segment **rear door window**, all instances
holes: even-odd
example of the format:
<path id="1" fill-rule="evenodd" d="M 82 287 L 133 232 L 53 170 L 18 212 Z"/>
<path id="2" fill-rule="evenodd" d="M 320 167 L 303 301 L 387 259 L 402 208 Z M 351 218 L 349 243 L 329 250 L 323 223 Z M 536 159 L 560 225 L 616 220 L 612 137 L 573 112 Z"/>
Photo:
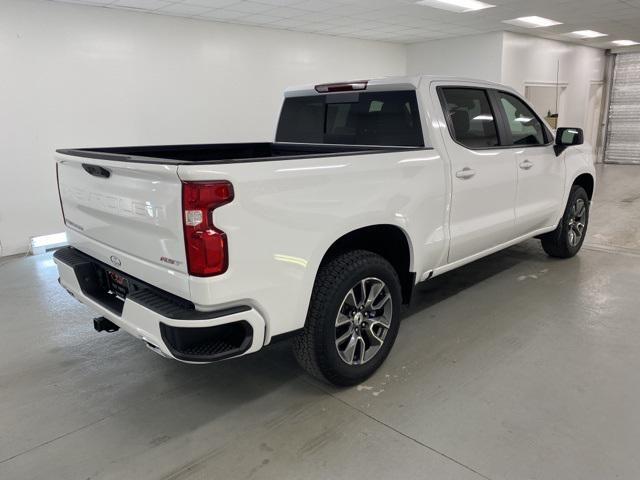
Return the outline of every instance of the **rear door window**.
<path id="1" fill-rule="evenodd" d="M 497 130 L 496 121 L 491 108 L 487 92 L 483 89 L 458 87 L 453 88 L 447 87 L 441 89 L 441 98 L 451 135 L 457 142 L 468 148 L 473 149 L 496 147 L 500 144 Z"/>
<path id="2" fill-rule="evenodd" d="M 276 142 L 392 146 L 423 147 L 424 142 L 415 91 L 392 91 L 388 92 L 350 92 L 285 98 L 276 134 Z"/>

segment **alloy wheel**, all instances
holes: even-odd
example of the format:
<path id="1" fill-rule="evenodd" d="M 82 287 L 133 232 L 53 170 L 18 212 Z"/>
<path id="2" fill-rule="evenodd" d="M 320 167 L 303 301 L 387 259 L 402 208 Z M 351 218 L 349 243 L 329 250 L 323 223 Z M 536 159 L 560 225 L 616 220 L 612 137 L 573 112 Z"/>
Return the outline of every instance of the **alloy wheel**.
<path id="1" fill-rule="evenodd" d="M 392 320 L 392 300 L 390 290 L 381 279 L 370 277 L 362 280 L 352 287 L 342 301 L 335 323 L 335 345 L 341 360 L 350 365 L 362 365 L 373 359 L 382 346 L 389 330 Z"/>
<path id="2" fill-rule="evenodd" d="M 568 234 L 568 242 L 571 247 L 575 247 L 580 244 L 586 227 L 586 217 L 587 211 L 585 202 L 582 198 L 578 198 L 572 206 L 570 211 L 569 218 L 567 236 Z"/>

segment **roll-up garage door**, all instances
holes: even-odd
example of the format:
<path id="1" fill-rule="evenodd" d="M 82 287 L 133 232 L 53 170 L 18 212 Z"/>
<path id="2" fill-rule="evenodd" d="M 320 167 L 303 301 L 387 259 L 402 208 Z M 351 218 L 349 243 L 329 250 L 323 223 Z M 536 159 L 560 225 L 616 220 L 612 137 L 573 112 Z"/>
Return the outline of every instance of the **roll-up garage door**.
<path id="1" fill-rule="evenodd" d="M 612 88 L 611 93 L 605 155 L 605 162 L 631 164 L 640 164 L 640 53 L 629 53 L 616 55 Z"/>

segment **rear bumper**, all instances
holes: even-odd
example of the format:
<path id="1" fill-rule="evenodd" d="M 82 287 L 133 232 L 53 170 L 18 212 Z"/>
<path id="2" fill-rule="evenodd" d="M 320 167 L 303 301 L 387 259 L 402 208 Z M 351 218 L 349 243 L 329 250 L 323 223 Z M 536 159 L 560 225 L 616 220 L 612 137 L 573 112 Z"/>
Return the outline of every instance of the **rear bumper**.
<path id="1" fill-rule="evenodd" d="M 264 345 L 265 320 L 253 307 L 241 305 L 206 312 L 195 310 L 193 303 L 165 292 L 104 264 L 72 247 L 66 247 L 55 252 L 54 260 L 58 267 L 60 284 L 74 297 L 132 335 L 142 340 L 152 349 L 163 356 L 191 363 L 206 363 L 252 353 L 260 349 Z M 101 273 L 105 268 L 116 272 L 127 280 L 131 290 L 124 300 L 107 290 L 100 280 Z"/>

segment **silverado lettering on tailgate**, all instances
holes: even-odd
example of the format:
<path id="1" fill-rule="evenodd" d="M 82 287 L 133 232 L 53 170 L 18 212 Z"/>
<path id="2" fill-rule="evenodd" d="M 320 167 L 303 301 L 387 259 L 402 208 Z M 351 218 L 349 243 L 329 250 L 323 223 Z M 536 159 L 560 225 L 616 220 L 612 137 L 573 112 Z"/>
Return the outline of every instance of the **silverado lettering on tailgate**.
<path id="1" fill-rule="evenodd" d="M 88 191 L 78 187 L 61 184 L 60 187 L 61 195 L 74 201 L 81 206 L 86 207 L 124 217 L 134 217 L 151 221 L 165 217 L 165 211 L 163 206 L 154 205 L 148 201 L 141 201 L 129 198 Z"/>

